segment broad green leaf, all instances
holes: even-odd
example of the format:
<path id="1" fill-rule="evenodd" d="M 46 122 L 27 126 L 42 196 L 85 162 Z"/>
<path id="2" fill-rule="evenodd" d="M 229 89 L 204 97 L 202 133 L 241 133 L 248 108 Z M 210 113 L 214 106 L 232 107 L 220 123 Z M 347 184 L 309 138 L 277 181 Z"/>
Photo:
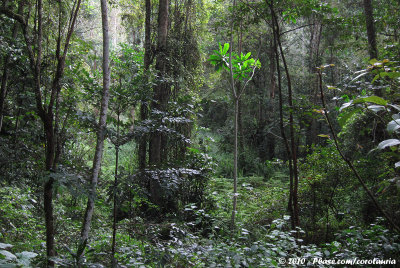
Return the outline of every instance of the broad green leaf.
<path id="1" fill-rule="evenodd" d="M 372 59 L 368 62 L 372 65 L 375 64 L 377 61 L 377 59 Z"/>
<path id="2" fill-rule="evenodd" d="M 330 136 L 325 134 L 320 134 L 317 136 L 324 138 L 326 138 L 330 139 Z"/>
<path id="3" fill-rule="evenodd" d="M 211 57 L 207 60 L 212 61 L 217 61 L 222 59 L 218 56 L 220 55 L 213 55 L 215 54 L 209 56 Z"/>
<path id="4" fill-rule="evenodd" d="M 245 55 L 244 59 L 245 58 L 246 61 L 251 55 L 251 52 L 249 52 Z"/>
<path id="5" fill-rule="evenodd" d="M 341 127 L 343 127 L 346 123 L 349 118 L 350 118 L 356 113 L 360 112 L 362 110 L 359 108 L 353 110 L 351 110 L 353 111 L 341 113 L 339 117 L 338 118 L 338 122 Z"/>
<path id="6" fill-rule="evenodd" d="M 380 78 L 380 74 L 378 74 L 373 78 L 372 83 L 373 83 L 378 79 Z"/>
<path id="7" fill-rule="evenodd" d="M 370 96 L 368 97 L 359 98 L 355 100 L 353 100 L 354 105 L 355 104 L 364 103 L 368 102 L 373 103 L 380 105 L 387 105 L 387 101 L 377 96 Z"/>
<path id="8" fill-rule="evenodd" d="M 400 140 L 396 139 L 387 139 L 389 140 L 385 140 L 380 143 L 379 144 L 377 148 L 381 150 L 387 147 L 395 146 L 400 144 Z"/>
<path id="9" fill-rule="evenodd" d="M 400 77 L 400 72 L 389 72 L 391 73 L 387 73 L 387 76 L 392 79 L 394 79 Z"/>
<path id="10" fill-rule="evenodd" d="M 229 48 L 229 43 L 225 43 L 223 48 L 222 53 L 224 55 L 228 52 Z"/>

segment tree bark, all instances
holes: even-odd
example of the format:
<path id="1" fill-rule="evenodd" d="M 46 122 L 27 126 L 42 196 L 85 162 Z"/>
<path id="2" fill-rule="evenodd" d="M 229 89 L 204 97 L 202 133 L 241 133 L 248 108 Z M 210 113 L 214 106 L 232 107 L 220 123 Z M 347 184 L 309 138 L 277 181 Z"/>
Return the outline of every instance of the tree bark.
<path id="1" fill-rule="evenodd" d="M 372 0 L 363 0 L 364 14 L 365 14 L 368 43 L 368 49 L 370 57 L 370 59 L 377 59 L 378 57 L 378 53 L 376 41 L 376 36 L 375 25 L 373 15 L 373 11 Z"/>
<path id="2" fill-rule="evenodd" d="M 287 146 L 287 150 L 290 156 L 291 161 L 289 161 L 289 170 L 291 175 L 290 184 L 289 209 L 292 213 L 292 227 L 299 226 L 299 217 L 298 194 L 298 176 L 296 148 L 296 144 L 294 126 L 294 121 L 293 114 L 294 112 L 292 90 L 290 75 L 287 65 L 281 42 L 280 37 L 280 31 L 278 22 L 273 5 L 271 0 L 271 3 L 268 3 L 272 14 L 273 24 L 272 22 L 275 39 L 274 37 L 276 48 L 276 54 L 278 54 L 278 47 L 282 60 L 287 80 L 288 92 L 289 116 L 290 144 L 290 149 L 286 136 L 284 136 L 285 140 L 285 145 Z M 284 133 L 283 128 L 283 124 L 282 103 L 280 103 L 281 122 L 281 126 L 282 136 Z M 278 79 L 279 85 L 279 89 L 281 92 L 280 80 L 279 61 L 279 57 L 277 57 Z M 282 98 L 280 91 L 280 102 Z"/>
<path id="3" fill-rule="evenodd" d="M 315 17 L 310 25 L 311 25 L 310 30 L 311 32 L 309 48 L 309 62 L 308 66 L 310 78 L 310 98 L 312 105 L 316 106 L 318 99 L 317 94 L 318 96 L 318 80 L 315 75 L 315 71 L 318 66 L 320 66 L 320 55 L 319 50 L 322 31 L 322 24 L 319 17 Z M 317 140 L 317 135 L 318 123 L 316 118 L 312 117 L 309 122 L 309 126 L 306 137 L 306 144 L 310 149 L 313 143 L 314 145 Z"/>
<path id="4" fill-rule="evenodd" d="M 158 26 L 158 42 L 157 46 L 156 69 L 159 77 L 164 78 L 166 74 L 166 61 L 168 26 L 168 16 L 169 12 L 168 10 L 169 4 L 169 0 L 160 0 L 159 3 Z M 169 93 L 167 83 L 164 81 L 159 81 L 154 88 L 153 99 L 151 105 L 152 111 L 157 110 L 163 112 L 165 111 L 168 100 Z M 161 147 L 162 132 L 156 130 L 151 133 L 150 141 L 149 164 L 155 166 L 159 166 L 161 162 L 161 152 L 164 150 Z"/>
<path id="5" fill-rule="evenodd" d="M 238 129 L 239 103 L 239 98 L 238 96 L 234 96 L 234 155 L 233 186 L 233 203 L 231 221 L 231 225 L 233 229 L 235 226 L 235 219 L 237 211 L 237 184 L 238 162 Z"/>
<path id="6" fill-rule="evenodd" d="M 146 77 L 146 81 L 148 81 L 148 72 L 151 62 L 151 0 L 145 0 L 145 11 L 146 9 L 145 18 L 145 42 L 144 47 L 145 51 L 144 56 L 144 68 Z M 140 138 L 138 151 L 139 163 L 139 169 L 143 171 L 146 167 L 147 149 L 147 135 L 143 134 Z M 141 104 L 140 111 L 141 121 L 146 120 L 148 115 L 148 104 L 147 100 L 143 100 Z"/>
<path id="7" fill-rule="evenodd" d="M 44 208 L 46 232 L 46 240 L 47 266 L 53 267 L 55 263 L 49 259 L 55 256 L 54 238 L 55 230 L 54 232 L 53 200 L 53 186 L 54 180 L 50 174 L 56 170 L 58 157 L 56 157 L 56 128 L 53 110 L 58 98 L 61 88 L 61 80 L 63 76 L 66 58 L 71 37 L 74 30 L 76 19 L 80 8 L 81 0 L 76 0 L 70 15 L 67 33 L 63 50 L 61 54 L 61 31 L 58 32 L 56 55 L 55 56 L 57 65 L 54 77 L 51 83 L 49 105 L 43 104 L 41 90 L 42 86 L 41 75 L 42 56 L 43 22 L 43 0 L 38 0 L 36 5 L 37 21 L 36 31 L 32 34 L 34 38 L 30 38 L 28 31 L 29 18 L 25 19 L 21 14 L 16 14 L 9 10 L 3 7 L 0 11 L 3 14 L 14 19 L 21 24 L 24 37 L 29 58 L 30 65 L 33 75 L 34 84 L 33 85 L 35 96 L 37 112 L 43 124 L 46 142 L 45 163 L 45 169 L 49 174 L 48 178 L 44 184 L 43 194 L 44 200 Z M 62 19 L 59 16 L 59 24 L 61 28 Z M 32 39 L 37 43 L 34 47 Z"/>
<path id="8" fill-rule="evenodd" d="M 81 232 L 81 244 L 86 245 L 89 234 L 93 214 L 96 195 L 96 192 L 101 165 L 105 135 L 107 114 L 109 98 L 110 80 L 109 53 L 109 36 L 108 15 L 107 0 L 100 0 L 101 4 L 102 29 L 103 35 L 103 88 L 101 104 L 101 109 L 98 128 L 97 131 L 97 137 L 96 148 L 93 163 L 93 168 L 90 180 L 90 187 L 86 209 Z M 84 254 L 82 249 L 81 256 Z"/>

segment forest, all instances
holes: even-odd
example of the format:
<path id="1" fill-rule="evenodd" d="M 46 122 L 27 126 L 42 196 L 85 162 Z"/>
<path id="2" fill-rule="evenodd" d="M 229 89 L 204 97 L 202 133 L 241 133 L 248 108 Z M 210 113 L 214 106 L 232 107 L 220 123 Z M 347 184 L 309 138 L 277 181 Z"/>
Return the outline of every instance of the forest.
<path id="1" fill-rule="evenodd" d="M 400 2 L 395 0 L 84 0 L 2 0 L 0 10 L 0 267 L 370 267 L 398 267 L 400 261 Z"/>

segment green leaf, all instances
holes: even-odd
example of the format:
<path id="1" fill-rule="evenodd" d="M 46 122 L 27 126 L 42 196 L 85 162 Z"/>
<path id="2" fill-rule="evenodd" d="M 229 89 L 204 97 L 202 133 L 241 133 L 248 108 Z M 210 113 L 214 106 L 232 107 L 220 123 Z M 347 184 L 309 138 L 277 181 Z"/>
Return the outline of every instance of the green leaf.
<path id="1" fill-rule="evenodd" d="M 389 140 L 385 140 L 380 143 L 379 144 L 377 148 L 381 150 L 386 148 L 387 147 L 395 146 L 400 144 L 400 140 L 396 139 L 387 139 Z"/>
<path id="2" fill-rule="evenodd" d="M 218 56 L 220 55 L 213 55 L 215 54 L 211 55 L 210 56 L 208 60 L 211 61 L 218 61 L 222 59 Z"/>
<path id="3" fill-rule="evenodd" d="M 364 103 L 368 102 L 386 106 L 387 105 L 387 101 L 377 96 L 371 96 L 367 97 L 359 98 L 355 100 L 353 100 L 354 105 L 355 104 Z"/>
<path id="4" fill-rule="evenodd" d="M 372 59 L 368 62 L 372 65 L 375 64 L 377 61 L 377 59 Z"/>
<path id="5" fill-rule="evenodd" d="M 400 77 L 400 72 L 389 72 L 391 73 L 387 73 L 387 76 L 392 79 L 394 79 Z"/>
<path id="6" fill-rule="evenodd" d="M 340 114 L 339 119 L 338 117 L 338 122 L 341 127 L 343 127 L 346 123 L 348 119 L 352 117 L 355 113 L 357 113 L 362 110 L 360 108 L 356 108 L 358 109 L 355 109 L 349 112 L 347 112 Z"/>
<path id="7" fill-rule="evenodd" d="M 244 59 L 245 58 L 246 61 L 251 55 L 251 52 L 249 52 L 245 55 Z"/>
<path id="8" fill-rule="evenodd" d="M 229 48 L 229 43 L 225 43 L 223 48 L 222 53 L 224 55 L 228 52 Z"/>
<path id="9" fill-rule="evenodd" d="M 373 83 L 378 79 L 380 78 L 380 74 L 378 74 L 373 78 L 372 83 Z"/>

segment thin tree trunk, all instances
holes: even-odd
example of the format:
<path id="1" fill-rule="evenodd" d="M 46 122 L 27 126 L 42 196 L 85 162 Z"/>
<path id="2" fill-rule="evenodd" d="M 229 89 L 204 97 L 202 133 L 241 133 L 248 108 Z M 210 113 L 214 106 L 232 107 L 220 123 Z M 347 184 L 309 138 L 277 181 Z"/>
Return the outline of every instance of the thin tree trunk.
<path id="1" fill-rule="evenodd" d="M 238 162 L 238 120 L 239 110 L 238 112 L 239 104 L 239 100 L 238 96 L 234 96 L 234 160 L 233 181 L 233 203 L 231 221 L 231 225 L 233 229 L 235 226 L 235 222 L 237 206 L 237 182 Z"/>
<path id="2" fill-rule="evenodd" d="M 97 131 L 97 137 L 96 148 L 93 163 L 93 168 L 90 180 L 90 187 L 86 209 L 81 232 L 81 244 L 86 245 L 89 234 L 94 208 L 96 192 L 101 165 L 105 135 L 107 114 L 109 98 L 110 78 L 109 55 L 109 36 L 108 15 L 107 0 L 100 0 L 101 4 L 102 27 L 103 37 L 103 88 L 101 104 L 101 109 L 98 128 Z M 80 258 L 83 254 L 83 250 L 82 250 Z"/>
<path id="3" fill-rule="evenodd" d="M 289 187 L 288 210 L 291 217 L 291 225 L 293 230 L 295 227 L 294 218 L 293 211 L 294 213 L 293 206 L 293 169 L 291 149 L 290 148 L 288 139 L 285 132 L 284 125 L 283 104 L 282 87 L 280 67 L 279 60 L 279 54 L 277 44 L 277 35 L 276 30 L 274 24 L 272 24 L 274 33 L 274 46 L 276 61 L 276 66 L 278 77 L 278 86 L 279 108 L 280 120 L 279 120 L 281 135 L 283 138 L 286 151 L 289 162 Z"/>
<path id="4" fill-rule="evenodd" d="M 320 65 L 319 61 L 320 61 L 319 49 L 322 32 L 322 25 L 319 17 L 315 17 L 310 25 L 312 25 L 310 29 L 311 33 L 310 41 L 309 56 L 309 63 L 308 68 L 311 79 L 310 80 L 310 98 L 314 106 L 316 106 L 318 99 L 317 95 L 318 91 L 318 78 L 314 75 L 316 67 Z M 306 144 L 310 149 L 313 143 L 314 145 L 317 140 L 317 128 L 318 124 L 317 120 L 313 117 L 309 122 L 310 126 L 307 132 L 306 139 Z"/>
<path id="5" fill-rule="evenodd" d="M 364 14 L 365 14 L 368 43 L 368 48 L 369 54 L 371 59 L 377 59 L 378 57 L 378 53 L 376 41 L 376 34 L 373 15 L 373 11 L 372 0 L 363 0 Z"/>
<path id="6" fill-rule="evenodd" d="M 112 267 L 117 267 L 117 261 L 115 257 L 116 247 L 116 243 L 117 221 L 117 209 L 118 211 L 117 202 L 117 194 L 118 180 L 119 148 L 119 142 L 120 132 L 119 128 L 120 122 L 120 110 L 118 106 L 117 117 L 117 135 L 115 149 L 115 159 L 116 157 L 115 164 L 114 184 L 113 195 L 113 225 L 112 246 Z"/>
<path id="7" fill-rule="evenodd" d="M 275 33 L 276 38 L 275 39 L 278 46 L 284 67 L 288 85 L 288 91 L 289 115 L 290 143 L 290 154 L 292 162 L 292 167 L 293 181 L 293 186 L 292 191 L 290 191 L 291 196 L 289 197 L 289 209 L 293 208 L 293 219 L 294 227 L 299 226 L 299 217 L 298 194 L 298 172 L 297 167 L 296 144 L 294 135 L 294 131 L 293 106 L 293 101 L 291 81 L 290 76 L 284 54 L 280 39 L 280 31 L 278 21 L 274 10 L 271 2 L 269 5 L 271 10 L 273 21 L 273 26 Z M 290 205 L 292 201 L 293 206 Z M 278 59 L 277 64 L 279 67 Z"/>

